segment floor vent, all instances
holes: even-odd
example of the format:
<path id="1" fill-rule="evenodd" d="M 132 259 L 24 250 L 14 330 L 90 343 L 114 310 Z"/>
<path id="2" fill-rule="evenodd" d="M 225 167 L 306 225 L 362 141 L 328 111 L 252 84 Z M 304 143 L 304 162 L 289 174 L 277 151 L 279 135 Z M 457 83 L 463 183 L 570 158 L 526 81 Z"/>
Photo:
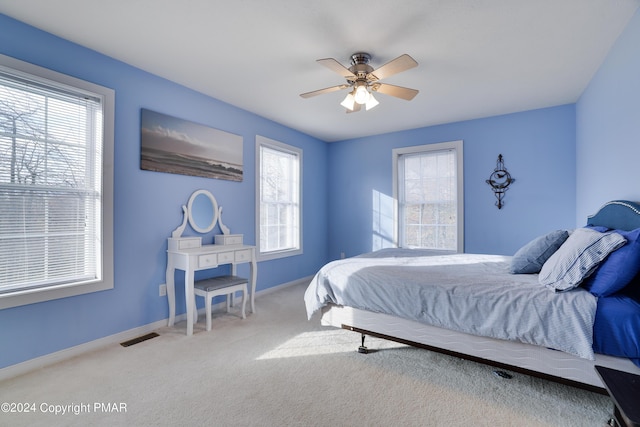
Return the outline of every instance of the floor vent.
<path id="1" fill-rule="evenodd" d="M 158 336 L 160 335 L 154 332 L 123 342 L 119 344 L 124 347 L 128 347 L 153 338 Z"/>

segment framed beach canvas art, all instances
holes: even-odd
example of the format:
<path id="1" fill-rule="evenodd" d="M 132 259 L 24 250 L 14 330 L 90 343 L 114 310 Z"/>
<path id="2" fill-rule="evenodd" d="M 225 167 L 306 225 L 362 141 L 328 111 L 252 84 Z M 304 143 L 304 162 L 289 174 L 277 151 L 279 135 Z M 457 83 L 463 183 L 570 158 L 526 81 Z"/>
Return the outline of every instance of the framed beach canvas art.
<path id="1" fill-rule="evenodd" d="M 243 181 L 243 140 L 242 136 L 237 135 L 192 122 L 145 109 L 141 109 L 141 152 L 140 165 L 141 169 L 161 172 L 237 181 Z"/>

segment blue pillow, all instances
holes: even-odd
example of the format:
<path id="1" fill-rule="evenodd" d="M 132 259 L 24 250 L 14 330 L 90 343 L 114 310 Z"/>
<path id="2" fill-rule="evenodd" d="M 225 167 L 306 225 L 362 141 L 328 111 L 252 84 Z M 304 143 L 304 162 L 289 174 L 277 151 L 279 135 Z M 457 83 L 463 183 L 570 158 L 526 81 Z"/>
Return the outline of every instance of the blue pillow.
<path id="1" fill-rule="evenodd" d="M 583 282 L 583 287 L 597 297 L 603 297 L 611 295 L 621 290 L 630 283 L 640 272 L 640 228 L 630 231 L 615 230 L 627 240 L 626 244 L 610 254 L 600 265 L 596 271 L 587 279 Z"/>
<path id="2" fill-rule="evenodd" d="M 510 270 L 512 274 L 530 274 L 539 273 L 543 265 L 551 255 L 553 255 L 564 242 L 568 238 L 569 234 L 566 230 L 557 230 L 544 235 L 540 236 L 531 241 L 518 250 L 514 255 L 511 261 Z"/>

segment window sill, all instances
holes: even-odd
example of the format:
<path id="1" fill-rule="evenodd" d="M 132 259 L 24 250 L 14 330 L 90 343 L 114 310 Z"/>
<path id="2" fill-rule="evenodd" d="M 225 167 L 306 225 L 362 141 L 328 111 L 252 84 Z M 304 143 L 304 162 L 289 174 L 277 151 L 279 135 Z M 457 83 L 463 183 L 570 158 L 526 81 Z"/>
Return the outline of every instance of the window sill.
<path id="1" fill-rule="evenodd" d="M 111 289 L 113 289 L 113 280 L 105 280 L 88 284 L 70 285 L 19 291 L 4 294 L 0 294 L 0 309 L 4 309 L 69 297 Z"/>
<path id="2" fill-rule="evenodd" d="M 258 252 L 256 255 L 258 262 L 262 261 L 266 261 L 283 258 L 301 255 L 303 254 L 303 249 L 296 249 L 294 250 L 287 250 L 267 252 Z"/>

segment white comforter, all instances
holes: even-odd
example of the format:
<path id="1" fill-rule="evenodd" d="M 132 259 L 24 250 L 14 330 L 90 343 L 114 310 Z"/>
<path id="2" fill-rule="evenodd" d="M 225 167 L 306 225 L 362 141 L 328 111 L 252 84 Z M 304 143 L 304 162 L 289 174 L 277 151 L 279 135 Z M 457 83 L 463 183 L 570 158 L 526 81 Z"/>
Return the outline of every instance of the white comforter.
<path id="1" fill-rule="evenodd" d="M 324 266 L 315 276 L 305 293 L 305 302 L 309 319 L 318 310 L 328 304 L 343 305 L 375 312 L 381 312 L 424 323 L 476 335 L 523 342 L 560 350 L 593 361 L 594 354 L 592 349 L 593 329 L 597 299 L 580 288 L 564 293 L 554 293 L 539 284 L 537 274 L 517 275 L 509 273 L 509 256 L 460 254 L 427 256 L 404 256 L 406 251 L 385 250 L 371 255 L 335 261 Z"/>

